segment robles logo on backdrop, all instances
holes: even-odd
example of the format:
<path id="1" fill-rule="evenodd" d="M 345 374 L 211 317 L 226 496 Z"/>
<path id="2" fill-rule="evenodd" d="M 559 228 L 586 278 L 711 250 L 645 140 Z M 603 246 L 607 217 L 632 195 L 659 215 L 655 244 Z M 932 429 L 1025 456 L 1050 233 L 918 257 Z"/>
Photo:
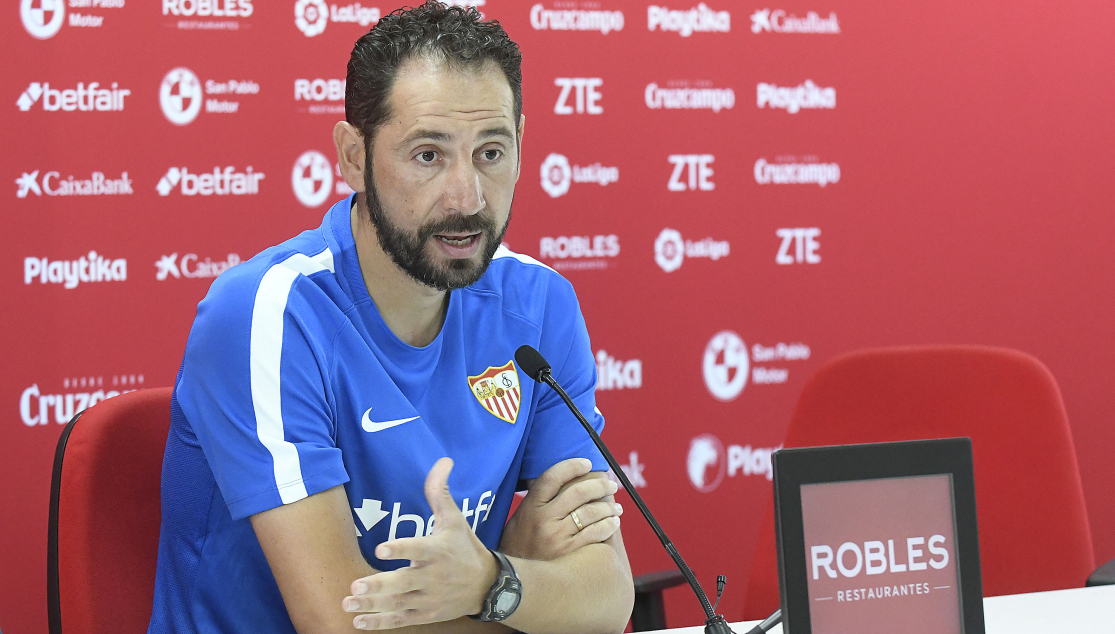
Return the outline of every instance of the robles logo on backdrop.
<path id="1" fill-rule="evenodd" d="M 805 17 L 799 17 L 780 9 L 772 10 L 768 8 L 756 11 L 751 17 L 751 31 L 756 34 L 764 32 L 814 34 L 840 34 L 840 29 L 836 14 L 832 11 L 827 18 L 821 18 L 817 12 L 809 11 Z"/>
<path id="2" fill-rule="evenodd" d="M 175 26 L 181 30 L 221 30 L 232 31 L 239 30 L 240 22 L 234 18 L 247 18 L 253 14 L 252 0 L 162 0 L 162 14 L 167 17 L 184 18 L 176 21 Z"/>
<path id="3" fill-rule="evenodd" d="M 717 400 L 725 402 L 732 401 L 742 393 L 750 377 L 752 382 L 757 385 L 781 384 L 787 382 L 789 369 L 757 364 L 783 363 L 810 359 L 810 347 L 802 343 L 787 344 L 780 342 L 772 346 L 757 344 L 752 346 L 749 357 L 746 344 L 734 331 L 725 330 L 715 334 L 705 348 L 702 367 L 704 381 L 709 392 Z"/>
<path id="4" fill-rule="evenodd" d="M 701 3 L 688 10 L 672 10 L 664 6 L 648 5 L 648 30 L 653 31 L 658 29 L 664 32 L 676 32 L 683 37 L 688 37 L 695 32 L 730 32 L 731 20 L 729 12 L 710 9 L 705 3 Z"/>
<path id="5" fill-rule="evenodd" d="M 202 260 L 194 253 L 186 253 L 179 260 L 177 252 L 162 256 L 153 264 L 156 268 L 156 280 L 164 281 L 171 277 L 178 279 L 184 277 L 188 279 L 201 278 L 214 278 L 223 272 L 241 263 L 240 255 L 233 253 L 228 255 L 224 261 L 213 261 L 209 256 Z"/>
<path id="6" fill-rule="evenodd" d="M 306 37 L 314 37 L 324 32 L 329 22 L 357 24 L 362 27 L 368 27 L 378 23 L 381 16 L 381 10 L 376 7 L 370 7 L 362 6 L 359 2 L 340 6 L 336 4 L 327 5 L 324 0 L 297 0 L 294 5 L 295 21 L 296 26 Z"/>
<path id="7" fill-rule="evenodd" d="M 551 153 L 543 161 L 540 171 L 542 187 L 550 197 L 555 198 L 565 195 L 569 191 L 571 183 L 594 183 L 604 186 L 617 181 L 619 177 L 619 167 L 607 167 L 597 163 L 584 167 L 570 164 L 566 156 L 556 153 Z"/>
<path id="8" fill-rule="evenodd" d="M 144 385 L 144 374 L 121 374 L 112 376 L 107 382 L 103 376 L 66 377 L 61 382 L 61 389 L 54 393 L 45 386 L 41 387 L 38 383 L 33 384 L 22 391 L 19 402 L 19 409 L 22 422 L 29 427 L 47 425 L 52 421 L 63 426 L 77 413 L 103 400 L 136 390 Z"/>
<path id="9" fill-rule="evenodd" d="M 24 284 L 30 286 L 37 278 L 40 284 L 61 284 L 67 289 L 74 289 L 81 283 L 127 281 L 127 262 L 124 258 L 110 259 L 100 255 L 95 251 L 91 251 L 75 260 L 52 260 L 48 258 L 28 257 L 24 258 Z"/>
<path id="10" fill-rule="evenodd" d="M 237 195 L 254 195 L 259 193 L 259 182 L 265 178 L 265 173 L 255 172 L 252 166 L 247 166 L 244 172 L 238 172 L 234 166 L 221 167 L 217 165 L 211 172 L 191 173 L 187 167 L 171 167 L 158 183 L 156 189 L 161 196 L 168 196 L 177 186 L 181 194 L 186 196 Z"/>
<path id="11" fill-rule="evenodd" d="M 167 73 L 161 83 L 159 95 L 160 106 L 166 119 L 176 125 L 182 126 L 192 123 L 202 110 L 203 104 L 205 113 L 230 114 L 238 112 L 241 104 L 239 99 L 245 96 L 258 94 L 261 88 L 256 82 L 248 80 L 236 80 L 218 81 L 210 79 L 205 81 L 204 86 L 197 75 L 190 69 L 178 66 Z M 220 98 L 206 98 L 205 95 L 216 96 Z"/>
<path id="12" fill-rule="evenodd" d="M 346 79 L 318 79 L 294 79 L 294 98 L 296 102 L 310 102 L 306 108 L 299 108 L 299 111 L 315 114 L 345 114 L 345 103 Z"/>
<path id="13" fill-rule="evenodd" d="M 776 163 L 770 163 L 764 158 L 758 159 L 754 166 L 754 177 L 756 182 L 761 185 L 772 184 L 815 184 L 823 188 L 830 183 L 839 183 L 841 175 L 840 168 L 837 163 L 823 163 L 818 161 L 816 157 L 805 157 L 800 160 L 795 156 L 777 157 Z"/>
<path id="14" fill-rule="evenodd" d="M 714 88 L 711 81 L 695 81 L 691 87 L 690 82 L 682 80 L 672 80 L 667 82 L 667 87 L 663 88 L 653 82 L 647 85 L 644 94 L 646 106 L 650 109 L 708 109 L 718 113 L 721 109 L 730 109 L 734 107 L 735 101 L 734 91 L 730 88 Z"/>
<path id="15" fill-rule="evenodd" d="M 71 12 L 66 20 L 66 0 L 20 0 L 20 18 L 26 31 L 35 39 L 48 39 L 55 36 L 64 24 L 74 27 L 94 28 L 103 26 L 106 15 L 102 12 L 107 9 L 123 9 L 126 0 L 69 0 L 68 4 L 71 9 L 83 9 L 97 11 L 100 15 L 92 13 Z"/>
<path id="16" fill-rule="evenodd" d="M 125 98 L 132 93 L 129 89 L 120 88 L 117 82 L 113 82 L 106 88 L 96 81 L 87 83 L 78 82 L 75 88 L 60 89 L 52 88 L 49 82 L 31 82 L 18 98 L 16 104 L 20 111 L 27 112 L 41 99 L 42 110 L 46 112 L 56 112 L 60 111 L 71 112 L 114 112 L 123 111 L 125 106 Z"/>
<path id="17" fill-rule="evenodd" d="M 680 268 L 685 258 L 707 258 L 715 261 L 730 254 L 730 245 L 728 241 L 721 241 L 708 237 L 698 241 L 684 240 L 680 232 L 670 228 L 664 228 L 654 243 L 655 261 L 665 272 L 670 273 Z"/>
<path id="18" fill-rule="evenodd" d="M 72 174 L 63 179 L 59 171 L 47 171 L 39 182 L 39 169 L 29 173 L 25 172 L 15 180 L 17 187 L 16 198 L 25 198 L 30 194 L 37 196 L 85 196 L 108 195 L 133 195 L 132 182 L 127 171 L 123 171 L 119 179 L 108 178 L 103 172 L 94 171 L 89 178 L 75 178 Z"/>
<path id="19" fill-rule="evenodd" d="M 604 269 L 609 267 L 608 260 L 617 257 L 621 251 L 618 236 L 611 234 L 609 235 L 541 237 L 540 241 L 539 258 L 545 260 L 550 260 L 553 269 Z"/>
<path id="20" fill-rule="evenodd" d="M 296 160 L 292 172 L 292 189 L 299 202 L 309 208 L 315 208 L 325 203 L 331 194 L 346 196 L 354 192 L 340 176 L 339 165 L 334 166 L 324 154 L 314 150 L 303 152 Z"/>
<path id="21" fill-rule="evenodd" d="M 692 438 L 686 460 L 686 472 L 693 487 L 699 492 L 706 493 L 713 491 L 720 485 L 726 475 L 731 478 L 738 475 L 751 476 L 763 476 L 769 481 L 773 479 L 771 455 L 782 446 L 767 448 L 752 448 L 751 444 L 745 445 L 731 444 L 726 451 L 720 440 L 713 434 L 703 434 Z"/>
<path id="22" fill-rule="evenodd" d="M 535 30 L 576 31 L 594 31 L 605 35 L 613 31 L 621 31 L 624 26 L 624 13 L 619 10 L 612 11 L 601 10 L 597 2 L 587 2 L 584 9 L 578 9 L 576 2 L 560 2 L 563 8 L 546 9 L 543 4 L 534 4 L 530 11 L 530 25 Z"/>

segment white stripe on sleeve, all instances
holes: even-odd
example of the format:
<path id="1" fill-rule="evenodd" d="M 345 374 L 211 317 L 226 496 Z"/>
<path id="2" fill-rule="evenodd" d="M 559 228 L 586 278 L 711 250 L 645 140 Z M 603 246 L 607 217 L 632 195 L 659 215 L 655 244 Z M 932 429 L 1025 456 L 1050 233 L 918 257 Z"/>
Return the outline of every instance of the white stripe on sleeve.
<path id="1" fill-rule="evenodd" d="M 251 391 L 257 429 L 257 436 L 273 457 L 275 482 L 284 505 L 307 497 L 296 447 L 285 438 L 281 407 L 281 391 L 280 374 L 284 320 L 289 293 L 296 277 L 326 270 L 334 271 L 333 257 L 328 248 L 313 257 L 296 254 L 273 266 L 264 274 L 256 294 L 253 310 L 250 337 L 250 369 Z"/>

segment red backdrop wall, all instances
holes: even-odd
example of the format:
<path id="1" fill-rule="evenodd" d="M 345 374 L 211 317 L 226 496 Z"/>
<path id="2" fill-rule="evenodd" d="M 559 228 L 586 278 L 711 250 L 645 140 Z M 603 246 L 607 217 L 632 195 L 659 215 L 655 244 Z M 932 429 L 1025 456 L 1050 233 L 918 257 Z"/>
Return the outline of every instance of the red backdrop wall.
<path id="1" fill-rule="evenodd" d="M 721 572 L 730 578 L 722 610 L 739 619 L 772 447 L 778 446 L 800 387 L 821 362 L 851 348 L 894 344 L 977 343 L 1017 347 L 1045 361 L 1061 384 L 1077 448 L 1099 562 L 1115 556 L 1115 473 L 1113 287 L 1115 104 L 1115 6 L 1108 2 L 849 2 L 838 0 L 636 2 L 632 0 L 477 0 L 523 46 L 526 137 L 509 246 L 560 269 L 577 287 L 604 377 L 598 403 L 608 418 L 607 439 L 706 586 Z M 45 632 L 45 540 L 51 459 L 62 425 L 76 409 L 121 390 L 172 384 L 196 305 L 218 272 L 318 222 L 330 203 L 346 194 L 336 175 L 330 128 L 343 114 L 342 78 L 352 42 L 393 5 L 336 4 L 329 0 L 160 0 L 12 0 L 0 22 L 3 107 L 4 230 L 0 239 L 0 324 L 0 629 L 16 634 Z M 649 530 L 629 515 L 624 530 L 636 574 L 669 566 Z M 671 626 L 699 622 L 697 603 L 682 588 L 666 593 Z"/>

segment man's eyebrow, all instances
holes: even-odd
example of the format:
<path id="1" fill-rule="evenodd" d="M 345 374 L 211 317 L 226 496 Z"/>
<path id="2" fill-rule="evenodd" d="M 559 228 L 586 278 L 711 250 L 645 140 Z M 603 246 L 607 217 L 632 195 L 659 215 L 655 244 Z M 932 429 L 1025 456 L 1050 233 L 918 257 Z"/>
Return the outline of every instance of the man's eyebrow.
<path id="1" fill-rule="evenodd" d="M 487 139 L 497 137 L 503 137 L 511 141 L 517 140 L 515 136 L 510 130 L 510 129 L 504 126 L 497 127 L 491 128 L 482 131 L 478 136 L 479 139 Z"/>
<path id="2" fill-rule="evenodd" d="M 452 138 L 448 133 L 422 129 L 417 129 L 410 134 L 403 140 L 402 144 L 408 144 L 419 139 L 423 139 L 441 142 L 448 142 Z"/>

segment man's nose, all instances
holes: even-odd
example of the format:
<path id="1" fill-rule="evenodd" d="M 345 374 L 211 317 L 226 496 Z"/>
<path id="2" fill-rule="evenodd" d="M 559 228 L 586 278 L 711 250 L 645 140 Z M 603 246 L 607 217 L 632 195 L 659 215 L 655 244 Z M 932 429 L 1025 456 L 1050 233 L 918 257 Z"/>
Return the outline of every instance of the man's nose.
<path id="1" fill-rule="evenodd" d="M 486 205 L 479 173 L 471 161 L 459 161 L 451 168 L 448 178 L 445 201 L 449 212 L 465 215 L 472 215 L 480 212 Z"/>

